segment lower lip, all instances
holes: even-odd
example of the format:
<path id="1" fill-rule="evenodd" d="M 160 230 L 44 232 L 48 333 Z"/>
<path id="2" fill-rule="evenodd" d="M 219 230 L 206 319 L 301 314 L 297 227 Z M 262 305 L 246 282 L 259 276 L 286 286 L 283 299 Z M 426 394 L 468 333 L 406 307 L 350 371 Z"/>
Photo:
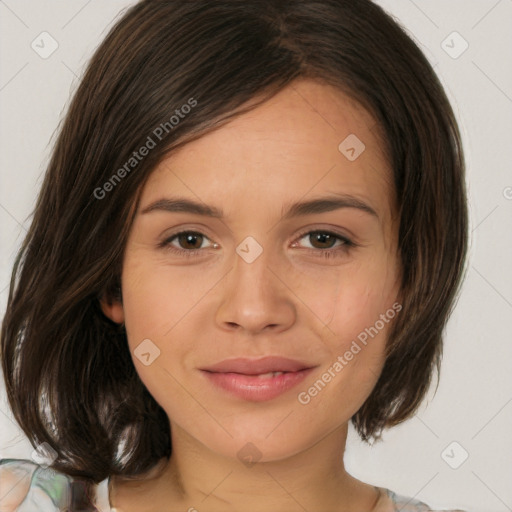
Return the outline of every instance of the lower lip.
<path id="1" fill-rule="evenodd" d="M 258 402 L 270 400 L 284 393 L 297 385 L 305 379 L 311 372 L 314 368 L 310 368 L 299 371 L 284 373 L 278 376 L 261 378 L 257 376 L 234 373 L 226 373 L 203 371 L 209 380 L 219 387 L 245 400 Z"/>

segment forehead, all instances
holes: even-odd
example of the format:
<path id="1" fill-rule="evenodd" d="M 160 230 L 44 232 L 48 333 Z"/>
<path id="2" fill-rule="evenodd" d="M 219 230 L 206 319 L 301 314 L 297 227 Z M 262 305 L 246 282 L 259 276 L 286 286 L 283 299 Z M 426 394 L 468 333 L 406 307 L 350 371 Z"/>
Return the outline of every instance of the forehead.
<path id="1" fill-rule="evenodd" d="M 291 203 L 302 197 L 330 194 L 350 194 L 370 203 L 384 223 L 394 209 L 394 195 L 391 172 L 385 153 L 378 125 L 373 117 L 357 103 L 336 88 L 310 80 L 301 80 L 294 82 L 265 103 L 177 150 L 161 163 L 150 177 L 142 194 L 141 205 L 160 199 L 165 193 L 190 197 L 221 208 L 227 214 L 243 215 L 244 208 L 251 210 L 251 217 L 258 202 L 268 215 L 267 205 L 280 210 L 283 204 Z"/>

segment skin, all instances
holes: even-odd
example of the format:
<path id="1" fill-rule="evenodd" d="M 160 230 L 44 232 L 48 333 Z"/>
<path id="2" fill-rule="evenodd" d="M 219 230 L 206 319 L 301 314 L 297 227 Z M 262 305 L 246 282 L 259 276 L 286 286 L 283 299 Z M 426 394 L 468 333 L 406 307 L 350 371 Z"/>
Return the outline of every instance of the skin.
<path id="1" fill-rule="evenodd" d="M 391 321 L 306 405 L 299 403 L 297 394 L 310 388 L 363 331 L 374 324 L 398 299 L 400 270 L 397 248 L 398 221 L 390 170 L 376 122 L 363 108 L 336 89 L 313 80 L 297 80 L 264 104 L 178 150 L 159 165 L 145 185 L 125 253 L 122 276 L 123 303 L 102 301 L 103 310 L 113 321 L 125 323 L 131 353 L 146 338 L 160 349 L 160 356 L 147 367 L 133 356 L 141 380 L 170 417 L 173 455 L 138 482 L 111 479 L 111 501 L 119 511 L 169 510 L 234 511 L 373 510 L 379 497 L 376 489 L 347 474 L 343 462 L 348 422 L 372 391 L 384 364 L 384 350 Z M 244 401 L 212 385 L 198 369 L 232 357 L 258 358 L 265 355 L 281 355 L 317 366 L 306 381 L 276 398 L 263 402 Z M 375 210 L 376 215 L 350 207 L 284 219 L 283 213 L 292 202 L 351 194 Z M 156 200 L 179 196 L 224 210 L 223 219 L 188 213 L 159 210 L 141 213 Z M 349 161 L 337 147 L 351 133 L 365 143 L 365 151 L 354 161 Z M 235 252 L 238 245 L 250 235 L 264 250 L 256 260 L 249 264 Z M 307 234 L 316 230 L 344 236 L 358 245 L 347 248 L 339 238 L 323 244 Z M 236 454 L 250 441 L 262 457 L 249 468 Z M 204 234 L 191 242 L 171 236 L 186 230 Z M 171 247 L 199 254 L 188 258 L 158 244 L 168 239 Z M 339 250 L 328 259 L 320 254 L 328 249 Z"/>

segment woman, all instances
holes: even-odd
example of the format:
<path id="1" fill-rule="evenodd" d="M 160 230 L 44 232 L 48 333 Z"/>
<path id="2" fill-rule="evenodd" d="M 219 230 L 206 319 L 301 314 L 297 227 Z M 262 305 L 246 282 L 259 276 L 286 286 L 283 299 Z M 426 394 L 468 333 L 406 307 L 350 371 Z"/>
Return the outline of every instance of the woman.
<path id="1" fill-rule="evenodd" d="M 25 434 L 48 457 L 37 465 L 17 460 L 2 460 L 5 510 L 224 511 L 356 511 L 429 510 L 427 505 L 353 478 L 344 468 L 343 457 L 349 420 L 365 442 L 378 439 L 383 429 L 408 419 L 421 403 L 440 360 L 443 331 L 463 276 L 467 242 L 467 217 L 463 157 L 457 125 L 443 89 L 423 54 L 391 17 L 370 1 L 195 1 L 145 0 L 130 8 L 98 48 L 75 95 L 54 150 L 30 228 L 15 265 L 2 332 L 2 362 L 10 405 Z"/>

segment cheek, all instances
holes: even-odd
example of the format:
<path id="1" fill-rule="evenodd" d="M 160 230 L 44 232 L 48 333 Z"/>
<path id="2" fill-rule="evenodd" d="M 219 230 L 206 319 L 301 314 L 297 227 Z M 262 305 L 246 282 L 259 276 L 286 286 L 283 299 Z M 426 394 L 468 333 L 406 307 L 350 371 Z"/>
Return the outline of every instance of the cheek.
<path id="1" fill-rule="evenodd" d="M 335 334 L 340 341 L 340 348 L 345 348 L 347 342 L 356 338 L 361 334 L 360 338 L 364 342 L 364 333 L 370 330 L 374 333 L 373 328 L 377 322 L 378 335 L 383 338 L 388 329 L 389 320 L 385 318 L 382 325 L 381 318 L 392 306 L 396 299 L 398 289 L 395 275 L 385 261 L 354 268 L 341 278 L 333 310 L 332 320 L 329 325 L 331 332 Z M 394 312 L 392 310 L 388 316 Z"/>
<path id="2" fill-rule="evenodd" d="M 198 272 L 197 268 L 191 267 L 181 267 L 173 269 L 160 263 L 153 263 L 149 261 L 138 263 L 135 257 L 125 263 L 123 275 L 123 306 L 125 317 L 125 323 L 130 345 L 137 343 L 146 338 L 153 338 L 161 340 L 184 320 L 194 315 L 195 306 L 204 299 L 219 279 L 217 275 L 209 272 Z"/>
<path id="3" fill-rule="evenodd" d="M 153 397 L 161 404 L 167 404 L 167 412 L 178 414 L 187 408 L 186 404 L 190 401 L 190 396 L 180 383 L 186 380 L 183 368 L 190 367 L 194 355 L 201 352 L 200 341 L 204 332 L 204 324 L 205 310 L 208 306 L 208 294 L 218 280 L 218 276 L 213 276 L 205 272 L 199 273 L 197 269 L 182 267 L 175 269 L 134 257 L 126 259 L 122 277 L 123 305 L 128 343 L 133 361 L 138 374 Z M 149 357 L 137 357 L 149 353 Z M 169 407 L 169 397 L 173 397 Z"/>
<path id="4" fill-rule="evenodd" d="M 340 288 L 329 329 L 323 341 L 330 354 L 330 359 L 325 366 L 324 380 L 328 380 L 331 391 L 323 396 L 325 400 L 343 398 L 343 402 L 351 408 L 353 414 L 369 395 L 377 381 L 385 361 L 385 347 L 390 330 L 401 307 L 396 301 L 397 292 L 395 275 L 382 269 L 381 271 L 362 273 L 355 272 Z"/>
<path id="5" fill-rule="evenodd" d="M 296 299 L 298 308 L 304 312 L 297 321 L 323 333 L 325 347 L 334 357 L 349 350 L 352 341 L 358 339 L 364 343 L 365 339 L 371 339 L 373 348 L 384 337 L 388 326 L 378 326 L 378 336 L 370 336 L 379 317 L 394 303 L 395 291 L 393 285 L 394 273 L 390 271 L 390 261 L 373 259 L 359 264 L 326 268 L 311 267 L 305 270 L 291 267 L 275 269 L 285 277 L 291 300 Z M 196 266 L 172 268 L 146 261 L 135 254 L 125 261 L 122 284 L 125 322 L 129 343 L 132 351 L 145 339 L 155 340 L 158 345 L 166 346 L 179 332 L 182 336 L 183 323 L 189 324 L 188 346 L 195 337 L 190 330 L 204 325 L 215 317 L 216 304 L 213 297 L 222 289 L 222 272 L 204 271 L 199 273 Z M 208 302 L 210 310 L 204 311 Z M 369 355 L 372 350 L 364 350 Z"/>
<path id="6" fill-rule="evenodd" d="M 285 276 L 289 300 L 297 302 L 297 310 L 303 313 L 295 320 L 316 334 L 322 342 L 327 367 L 342 358 L 343 370 L 336 373 L 333 388 L 357 388 L 357 396 L 373 383 L 382 366 L 386 339 L 391 323 L 387 317 L 381 320 L 395 301 L 394 276 L 390 259 L 376 258 L 359 264 L 315 269 L 279 268 L 280 274 Z M 195 266 L 172 268 L 161 263 L 149 262 L 135 255 L 125 261 L 122 281 L 126 331 L 132 355 L 143 340 L 152 340 L 161 351 L 154 365 L 145 366 L 134 358 L 135 365 L 142 379 L 155 397 L 163 389 L 179 392 L 179 386 L 164 370 L 171 371 L 176 378 L 181 378 L 181 363 L 190 363 L 196 354 L 207 349 L 201 344 L 207 327 L 214 336 L 214 320 L 217 303 L 215 298 L 223 290 L 222 271 L 199 271 Z M 209 342 L 208 350 L 213 350 Z"/>

